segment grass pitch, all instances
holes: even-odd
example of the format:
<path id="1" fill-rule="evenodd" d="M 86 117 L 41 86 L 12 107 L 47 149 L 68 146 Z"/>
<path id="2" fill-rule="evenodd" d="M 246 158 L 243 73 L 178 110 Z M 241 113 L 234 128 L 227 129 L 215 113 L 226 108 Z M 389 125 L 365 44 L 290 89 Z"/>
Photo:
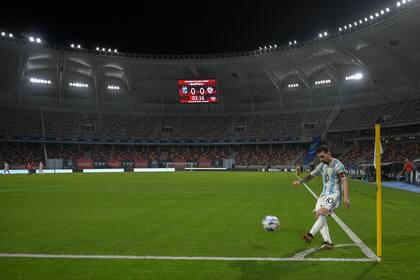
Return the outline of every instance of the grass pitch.
<path id="1" fill-rule="evenodd" d="M 290 183 L 295 177 L 290 173 L 177 172 L 161 174 L 83 174 L 0 176 L 0 253 L 27 253 L 95 255 L 250 257 L 265 257 L 288 258 L 306 249 L 317 246 L 322 242 L 318 235 L 310 246 L 302 241 L 301 237 L 313 224 L 312 210 L 316 201 L 303 186 L 293 188 Z M 224 262 L 220 261 L 138 260 L 40 259 L 16 258 L 0 258 L 0 279 L 257 279 L 261 278 L 282 279 L 390 279 L 401 278 L 416 279 L 420 273 L 419 241 L 420 231 L 420 195 L 403 191 L 383 189 L 384 237 L 383 261 L 379 263 L 350 263 L 264 262 L 250 261 Z M 376 193 L 375 186 L 350 181 L 352 207 L 350 211 L 340 208 L 336 213 L 372 250 L 376 249 L 375 201 Z M 358 246 L 314 253 L 311 258 L 364 258 Z M 266 214 L 280 217 L 281 229 L 271 234 L 262 230 L 261 221 Z M 351 243 L 351 239 L 329 218 L 330 231 L 335 244 Z M 316 179 L 308 184 L 317 194 L 320 190 L 320 180 Z"/>

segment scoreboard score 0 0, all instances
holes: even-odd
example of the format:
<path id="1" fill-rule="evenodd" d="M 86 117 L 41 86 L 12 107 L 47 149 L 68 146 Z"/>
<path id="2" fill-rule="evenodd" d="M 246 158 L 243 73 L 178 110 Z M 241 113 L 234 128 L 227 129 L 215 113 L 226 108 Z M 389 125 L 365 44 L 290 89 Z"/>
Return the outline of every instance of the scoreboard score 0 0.
<path id="1" fill-rule="evenodd" d="M 218 103 L 218 98 L 217 94 L 216 81 L 215 79 L 209 79 L 205 80 L 178 80 L 178 87 L 180 99 L 180 103 Z"/>

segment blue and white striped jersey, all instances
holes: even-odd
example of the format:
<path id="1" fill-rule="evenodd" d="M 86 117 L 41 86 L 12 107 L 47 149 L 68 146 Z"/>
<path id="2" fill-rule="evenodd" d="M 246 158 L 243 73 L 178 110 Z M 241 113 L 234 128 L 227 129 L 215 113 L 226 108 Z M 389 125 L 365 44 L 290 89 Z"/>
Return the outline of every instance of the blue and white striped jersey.
<path id="1" fill-rule="evenodd" d="M 333 158 L 333 160 L 328 164 L 321 163 L 317 165 L 315 169 L 311 173 L 312 176 L 321 175 L 323 180 L 323 187 L 321 195 L 329 195 L 339 193 L 341 193 L 342 188 L 342 184 L 338 174 L 345 173 L 345 169 L 343 164 L 337 159 Z"/>

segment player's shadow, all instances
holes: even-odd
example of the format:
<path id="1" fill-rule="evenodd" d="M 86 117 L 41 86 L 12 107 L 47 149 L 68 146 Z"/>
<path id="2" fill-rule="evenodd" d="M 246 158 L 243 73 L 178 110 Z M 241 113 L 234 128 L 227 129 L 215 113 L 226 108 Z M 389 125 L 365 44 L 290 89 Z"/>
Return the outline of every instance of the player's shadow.
<path id="1" fill-rule="evenodd" d="M 356 279 L 360 280 L 365 279 L 372 279 L 372 276 L 370 275 L 368 275 L 370 271 L 376 267 L 379 263 L 377 262 L 373 262 L 375 263 L 372 263 L 358 275 Z"/>

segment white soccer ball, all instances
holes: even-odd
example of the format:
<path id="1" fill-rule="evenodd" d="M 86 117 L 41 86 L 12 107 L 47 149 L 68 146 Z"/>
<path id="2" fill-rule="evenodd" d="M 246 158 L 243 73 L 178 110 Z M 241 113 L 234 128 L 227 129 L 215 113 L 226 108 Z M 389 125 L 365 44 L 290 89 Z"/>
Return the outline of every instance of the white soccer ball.
<path id="1" fill-rule="evenodd" d="M 278 218 L 276 216 L 272 216 L 268 215 L 267 217 L 266 215 L 262 221 L 262 223 L 264 230 L 269 231 L 269 232 L 277 230 L 280 226 L 280 222 Z"/>

